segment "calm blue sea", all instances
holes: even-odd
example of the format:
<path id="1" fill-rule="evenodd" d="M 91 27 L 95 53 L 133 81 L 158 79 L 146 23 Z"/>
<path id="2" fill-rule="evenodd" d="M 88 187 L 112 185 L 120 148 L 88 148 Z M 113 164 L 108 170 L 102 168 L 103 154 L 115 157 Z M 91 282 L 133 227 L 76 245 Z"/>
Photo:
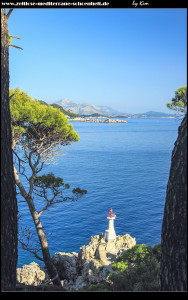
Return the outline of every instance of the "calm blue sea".
<path id="1" fill-rule="evenodd" d="M 140 119 L 128 119 L 128 123 L 114 124 L 71 122 L 80 136 L 80 141 L 68 147 L 62 147 L 65 155 L 57 157 L 56 164 L 49 164 L 42 173 L 52 172 L 63 178 L 65 183 L 69 183 L 72 188 L 79 187 L 88 190 L 87 195 L 75 202 L 66 202 L 57 204 L 44 213 L 41 217 L 45 232 L 48 232 L 48 239 L 51 256 L 56 252 L 79 252 L 80 247 L 87 244 L 91 235 L 95 235 L 106 230 L 108 225 L 107 214 L 111 207 L 116 214 L 115 226 L 116 234 L 121 235 L 128 233 L 136 239 L 137 244 L 142 243 L 152 246 L 160 242 L 164 205 L 172 151 L 178 133 L 179 119 Z M 21 225 L 34 226 L 26 203 L 22 202 L 19 205 L 19 210 L 23 215 Z M 37 260 L 29 253 L 19 248 L 18 266 Z"/>

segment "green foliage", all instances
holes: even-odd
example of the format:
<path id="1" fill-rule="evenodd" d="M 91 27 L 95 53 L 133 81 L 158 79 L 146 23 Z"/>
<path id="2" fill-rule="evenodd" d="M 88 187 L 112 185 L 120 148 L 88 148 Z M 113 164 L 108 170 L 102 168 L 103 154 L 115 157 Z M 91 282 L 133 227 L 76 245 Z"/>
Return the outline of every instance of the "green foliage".
<path id="1" fill-rule="evenodd" d="M 140 245 L 136 245 L 130 249 L 124 252 L 115 262 L 112 267 L 117 273 L 110 275 L 110 279 L 113 283 L 112 288 L 115 291 L 121 290 L 130 291 L 152 291 L 159 290 L 159 279 L 160 257 L 160 244 L 153 247 L 142 244 Z"/>
<path id="2" fill-rule="evenodd" d="M 74 201 L 81 197 L 87 193 L 87 190 L 83 190 L 78 187 L 79 188 L 74 188 L 72 191 L 73 196 L 64 195 L 62 194 L 63 190 L 65 190 L 70 189 L 70 185 L 64 183 L 62 178 L 58 177 L 56 177 L 53 173 L 49 173 L 41 176 L 35 176 L 34 181 L 34 193 L 39 196 L 46 199 L 48 202 L 48 206 L 52 205 L 56 203 L 63 202 L 67 200 L 71 200 Z M 52 196 L 50 201 L 49 198 L 49 192 L 51 192 L 51 196 L 53 193 L 53 198 Z"/>
<path id="3" fill-rule="evenodd" d="M 47 189 L 54 189 L 62 187 L 65 189 L 69 189 L 70 187 L 70 185 L 68 184 L 64 184 L 63 179 L 60 177 L 55 177 L 53 173 L 49 173 L 41 176 L 35 176 L 34 183 L 35 187 L 42 188 L 46 190 Z M 87 190 L 81 189 L 79 187 L 72 189 L 72 193 L 77 197 L 80 197 L 84 195 L 85 194 L 87 194 Z"/>
<path id="4" fill-rule="evenodd" d="M 153 252 L 153 256 L 159 261 L 160 261 L 161 255 L 161 243 L 157 244 L 153 247 L 152 252 Z"/>
<path id="5" fill-rule="evenodd" d="M 127 250 L 113 263 L 112 268 L 115 272 L 110 274 L 107 282 L 101 282 L 98 284 L 93 284 L 89 286 L 85 287 L 79 290 L 88 291 L 159 291 L 159 274 L 160 264 L 161 246 L 162 245 L 158 244 L 153 247 L 140 244 L 141 245 L 136 245 L 130 249 Z"/>
<path id="6" fill-rule="evenodd" d="M 112 269 L 120 271 L 123 271 L 127 269 L 128 267 L 128 262 L 124 261 L 118 261 L 112 265 Z"/>
<path id="7" fill-rule="evenodd" d="M 14 131 L 14 135 L 16 135 L 18 139 L 22 137 L 24 135 L 25 131 L 25 129 L 23 127 L 19 126 L 14 126 L 13 131 Z"/>
<path id="8" fill-rule="evenodd" d="M 160 265 L 158 261 L 153 257 L 148 256 L 143 259 L 144 260 L 134 265 L 130 265 L 129 268 L 121 272 L 116 274 L 112 274 L 110 278 L 112 280 L 113 284 L 113 290 L 118 291 L 116 290 L 133 291 L 150 291 L 159 290 L 158 277 L 159 279 L 159 271 Z"/>
<path id="9" fill-rule="evenodd" d="M 147 246 L 144 244 L 139 244 L 141 245 L 136 245 L 130 249 L 129 249 L 122 254 L 122 256 L 120 256 L 112 266 L 114 270 L 116 270 L 123 271 L 123 270 L 128 268 L 128 263 L 129 265 L 132 263 L 138 263 L 144 259 L 146 255 L 150 254 L 151 256 L 152 252 L 152 248 L 151 246 Z M 122 265 L 122 268 L 119 267 Z M 125 263 L 125 267 L 124 265 Z"/>
<path id="10" fill-rule="evenodd" d="M 42 105 L 47 105 L 48 107 L 48 103 L 46 103 L 46 102 L 42 100 L 38 100 L 38 102 Z"/>
<path id="11" fill-rule="evenodd" d="M 82 195 L 87 194 L 87 190 L 81 189 L 78 187 L 76 189 L 75 187 L 72 191 L 73 194 L 77 197 L 84 196 Z"/>
<path id="12" fill-rule="evenodd" d="M 169 109 L 174 110 L 180 113 L 186 113 L 187 107 L 187 88 L 185 85 L 184 87 L 180 87 L 176 92 L 175 90 L 175 96 L 176 97 L 172 98 L 172 102 L 168 103 L 167 106 Z"/>
<path id="13" fill-rule="evenodd" d="M 68 124 L 68 120 L 60 110 L 55 108 L 51 106 L 41 105 L 36 99 L 34 100 L 30 97 L 24 91 L 20 91 L 18 87 L 14 90 L 10 90 L 9 96 L 13 95 L 10 101 L 10 108 L 13 133 L 14 138 L 16 138 L 16 141 L 23 142 L 28 145 L 30 149 L 35 146 L 42 143 L 43 147 L 49 147 L 52 143 L 56 144 L 61 143 L 64 145 L 68 144 L 72 141 L 78 141 L 79 137 L 77 133 L 73 130 L 72 124 Z M 18 126 L 19 128 L 19 134 L 18 131 Z"/>
<path id="14" fill-rule="evenodd" d="M 36 176 L 34 182 L 35 186 L 39 186 L 37 187 L 43 186 L 47 189 L 48 188 L 52 188 L 64 186 L 63 179 L 59 177 L 55 177 L 53 173 L 48 173 L 50 174 L 45 174 L 41 176 Z M 69 188 L 69 186 L 66 187 Z"/>
<path id="15" fill-rule="evenodd" d="M 18 87 L 14 90 L 10 89 L 9 92 L 9 96 L 13 96 L 12 97 L 10 101 L 10 104 L 11 118 L 13 125 L 19 125 L 23 124 L 26 120 L 32 120 L 32 116 L 34 115 L 34 110 L 35 104 L 31 97 L 27 96 L 29 95 L 23 91 L 21 92 Z"/>

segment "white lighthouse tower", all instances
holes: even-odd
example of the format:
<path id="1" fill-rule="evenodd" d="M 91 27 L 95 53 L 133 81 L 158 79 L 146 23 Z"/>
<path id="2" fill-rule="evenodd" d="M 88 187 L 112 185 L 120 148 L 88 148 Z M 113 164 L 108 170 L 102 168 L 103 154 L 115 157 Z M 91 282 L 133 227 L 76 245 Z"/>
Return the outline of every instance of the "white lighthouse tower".
<path id="1" fill-rule="evenodd" d="M 114 227 L 114 220 L 116 217 L 115 213 L 113 211 L 112 213 L 112 208 L 110 208 L 110 212 L 107 214 L 107 218 L 109 221 L 108 225 L 108 229 L 106 230 L 105 231 L 105 237 L 104 237 L 106 242 L 110 241 L 108 240 L 112 240 L 116 239 L 116 235 Z"/>

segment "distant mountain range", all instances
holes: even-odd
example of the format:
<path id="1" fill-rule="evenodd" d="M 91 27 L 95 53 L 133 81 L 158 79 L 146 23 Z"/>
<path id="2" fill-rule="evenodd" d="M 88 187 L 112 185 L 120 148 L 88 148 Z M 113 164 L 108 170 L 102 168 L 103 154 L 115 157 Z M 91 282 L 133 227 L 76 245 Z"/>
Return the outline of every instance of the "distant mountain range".
<path id="1" fill-rule="evenodd" d="M 72 112 L 76 114 L 83 115 L 90 115 L 95 114 L 107 116 L 110 115 L 115 115 L 122 114 L 110 107 L 106 106 L 99 106 L 87 104 L 77 104 L 67 99 L 62 99 L 58 101 L 55 103 L 61 106 L 66 110 L 70 110 Z"/>
<path id="2" fill-rule="evenodd" d="M 77 104 L 67 99 L 62 99 L 54 103 L 62 107 L 63 107 L 64 110 L 69 111 L 75 114 L 83 116 L 88 116 L 93 115 L 98 116 L 125 117 L 125 118 L 132 117 L 136 118 L 139 117 L 143 118 L 156 117 L 175 117 L 175 115 L 161 112 L 149 111 L 144 113 L 136 114 L 128 114 L 120 112 L 110 107 L 106 106 L 100 106 L 88 104 Z"/>

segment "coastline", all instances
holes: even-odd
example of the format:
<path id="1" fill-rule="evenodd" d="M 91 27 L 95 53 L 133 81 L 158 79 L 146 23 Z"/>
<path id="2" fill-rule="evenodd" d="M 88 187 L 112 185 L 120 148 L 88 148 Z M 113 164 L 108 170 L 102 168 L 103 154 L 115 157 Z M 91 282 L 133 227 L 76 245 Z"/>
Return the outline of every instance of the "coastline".
<path id="1" fill-rule="evenodd" d="M 72 121 L 76 121 L 90 123 L 127 123 L 129 122 L 116 117 L 115 119 L 111 119 L 114 117 L 108 118 L 103 117 L 99 118 L 93 118 L 91 117 L 87 118 L 81 117 L 78 117 L 74 118 L 68 118 L 68 120 L 72 122 Z M 134 116 L 130 117 L 126 117 L 126 119 L 177 119 L 177 117 L 176 116 L 172 117 L 172 116 L 161 117 L 157 117 L 153 116 L 153 117 L 142 116 L 137 117 Z"/>
<path id="2" fill-rule="evenodd" d="M 78 118 L 70 119 L 68 120 L 73 121 L 77 121 L 91 123 L 128 123 L 127 121 L 118 119 L 113 119 L 107 118 L 103 119 L 99 118 L 88 118 L 76 117 Z"/>
<path id="3" fill-rule="evenodd" d="M 136 239 L 132 237 L 127 233 L 123 235 L 118 235 L 114 240 L 105 241 L 103 233 L 99 233 L 98 235 L 91 236 L 87 245 L 83 245 L 80 249 L 79 253 L 75 252 L 68 253 L 64 252 L 56 252 L 52 258 L 54 264 L 58 272 L 62 286 L 65 291 L 75 291 L 86 286 L 108 280 L 109 274 L 114 272 L 112 269 L 113 262 L 127 250 L 136 245 Z M 51 282 L 45 267 L 41 267 L 37 262 L 32 262 L 17 269 L 17 286 L 25 285 L 34 286 L 44 286 Z"/>

